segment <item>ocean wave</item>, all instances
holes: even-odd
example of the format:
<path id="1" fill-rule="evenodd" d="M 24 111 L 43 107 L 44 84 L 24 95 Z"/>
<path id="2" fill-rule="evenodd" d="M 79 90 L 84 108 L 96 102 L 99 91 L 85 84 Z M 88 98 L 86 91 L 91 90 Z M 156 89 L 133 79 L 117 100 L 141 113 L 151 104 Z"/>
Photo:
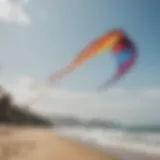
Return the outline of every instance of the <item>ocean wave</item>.
<path id="1" fill-rule="evenodd" d="M 65 127 L 61 128 L 57 128 L 56 130 L 57 134 L 60 134 L 66 136 L 71 137 L 77 140 L 82 142 L 91 144 L 98 145 L 105 148 L 105 147 L 109 146 L 121 148 L 129 149 L 138 151 L 143 152 L 149 153 L 160 154 L 160 133 L 134 133 L 117 130 L 111 129 L 97 129 L 81 127 Z"/>

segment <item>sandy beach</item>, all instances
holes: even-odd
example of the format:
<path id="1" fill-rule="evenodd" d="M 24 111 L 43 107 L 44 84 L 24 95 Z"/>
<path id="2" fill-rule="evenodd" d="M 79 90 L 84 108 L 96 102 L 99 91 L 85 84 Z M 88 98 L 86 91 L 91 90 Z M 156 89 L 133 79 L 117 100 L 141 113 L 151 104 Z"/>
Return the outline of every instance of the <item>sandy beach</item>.
<path id="1" fill-rule="evenodd" d="M 113 157 L 100 150 L 93 148 L 91 148 L 87 146 L 71 140 L 65 139 L 67 138 L 57 137 L 52 131 L 45 129 L 34 128 L 28 127 L 11 127 L 1 126 L 0 129 L 0 160 L 51 160 L 55 159 L 56 160 L 106 160 L 115 160 L 115 158 L 110 158 Z"/>
<path id="2" fill-rule="evenodd" d="M 110 147 L 103 148 L 92 145 L 87 144 L 83 144 L 75 140 L 61 136 L 57 136 L 53 131 L 54 130 L 28 127 L 12 127 L 0 126 L 0 160 L 57 160 L 152 160 L 160 160 L 160 155 L 154 155 L 128 150 L 122 148 Z"/>

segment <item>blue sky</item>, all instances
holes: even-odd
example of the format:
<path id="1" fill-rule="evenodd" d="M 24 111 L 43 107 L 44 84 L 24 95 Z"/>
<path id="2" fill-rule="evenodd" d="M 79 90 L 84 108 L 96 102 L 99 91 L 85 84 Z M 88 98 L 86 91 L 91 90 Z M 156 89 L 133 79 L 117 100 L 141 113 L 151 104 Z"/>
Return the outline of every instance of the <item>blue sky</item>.
<path id="1" fill-rule="evenodd" d="M 160 51 L 159 39 L 160 35 L 159 31 L 160 25 L 160 1 L 156 0 L 133 0 L 70 0 L 66 1 L 62 0 L 47 0 L 13 1 L 4 0 L 4 8 L 9 5 L 15 8 L 11 14 L 11 17 L 4 16 L 5 14 L 0 15 L 0 50 L 3 79 L 11 79 L 19 75 L 27 75 L 40 82 L 47 78 L 52 73 L 58 69 L 68 64 L 72 59 L 85 45 L 98 36 L 114 27 L 123 28 L 137 44 L 139 56 L 137 63 L 130 73 L 114 87 L 123 87 L 129 89 L 157 88 L 160 87 L 160 75 L 159 73 L 160 65 L 159 61 L 160 57 L 159 51 Z M 109 78 L 115 71 L 116 67 L 114 59 L 111 54 L 106 52 L 107 53 L 94 59 L 64 79 L 61 87 L 76 91 L 94 91 L 95 88 Z M 21 19 L 17 17 L 21 14 Z M 11 21 L 7 21 L 7 17 Z"/>

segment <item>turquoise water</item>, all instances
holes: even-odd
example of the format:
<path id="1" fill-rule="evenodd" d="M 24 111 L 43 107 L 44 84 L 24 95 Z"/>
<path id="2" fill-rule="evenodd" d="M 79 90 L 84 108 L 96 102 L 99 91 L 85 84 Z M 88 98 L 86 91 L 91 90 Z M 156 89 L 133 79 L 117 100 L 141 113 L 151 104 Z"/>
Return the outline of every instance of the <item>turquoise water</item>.
<path id="1" fill-rule="evenodd" d="M 147 126 L 143 125 L 145 126 L 141 125 L 142 126 L 136 125 L 138 126 L 133 126 L 123 127 L 122 131 L 123 130 L 128 132 L 141 133 L 160 133 L 160 125 L 152 125 L 148 126 L 150 125 Z"/>

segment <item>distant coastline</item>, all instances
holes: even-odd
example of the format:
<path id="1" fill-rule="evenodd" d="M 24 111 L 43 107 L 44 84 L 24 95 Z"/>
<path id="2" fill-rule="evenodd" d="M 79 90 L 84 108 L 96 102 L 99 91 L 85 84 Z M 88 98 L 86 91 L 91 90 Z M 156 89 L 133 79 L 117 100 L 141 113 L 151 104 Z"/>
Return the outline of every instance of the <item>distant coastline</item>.
<path id="1" fill-rule="evenodd" d="M 64 115 L 54 115 L 54 114 L 47 117 L 53 122 L 55 127 L 82 127 L 91 128 L 110 129 L 114 129 L 123 131 L 127 132 L 142 133 L 146 132 L 149 133 L 155 133 L 160 132 L 160 125 L 139 125 L 141 124 L 133 125 L 125 125 L 119 122 L 117 122 L 113 120 L 107 120 L 95 118 L 87 119 L 82 119 L 77 117 Z"/>
<path id="2" fill-rule="evenodd" d="M 53 122 L 55 127 L 65 126 L 72 127 L 70 126 L 74 127 L 75 126 L 80 127 L 95 128 L 95 127 L 98 128 L 120 128 L 122 127 L 120 123 L 115 122 L 111 120 L 106 120 L 91 118 L 93 119 L 81 119 L 73 116 L 61 115 L 53 115 L 55 114 L 48 116 L 51 121 Z"/>

